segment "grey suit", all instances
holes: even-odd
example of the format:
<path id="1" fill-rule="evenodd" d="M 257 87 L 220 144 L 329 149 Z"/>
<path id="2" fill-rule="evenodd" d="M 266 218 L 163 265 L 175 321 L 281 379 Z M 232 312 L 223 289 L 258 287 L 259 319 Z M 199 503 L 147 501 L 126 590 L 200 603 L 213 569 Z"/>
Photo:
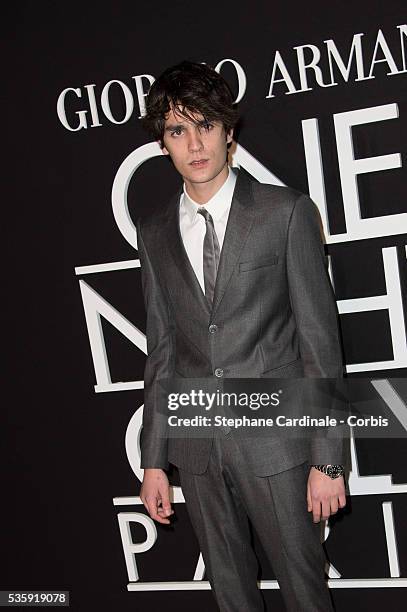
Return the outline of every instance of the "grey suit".
<path id="1" fill-rule="evenodd" d="M 175 376 L 190 378 L 241 378 L 342 377 L 342 364 L 335 302 L 328 274 L 316 207 L 309 198 L 291 189 L 257 183 L 244 170 L 239 170 L 220 259 L 212 310 L 210 309 L 184 249 L 179 228 L 179 191 L 162 211 L 138 223 L 138 236 L 144 298 L 146 303 L 148 355 L 145 372 L 145 401 L 142 442 L 142 467 L 168 468 L 170 462 L 179 468 L 188 508 L 200 542 L 210 580 L 222 610 L 260 610 L 259 596 L 253 589 L 240 593 L 238 573 L 220 579 L 216 569 L 237 558 L 254 571 L 255 562 L 239 544 L 230 547 L 231 554 L 218 550 L 209 535 L 224 512 L 247 543 L 242 508 L 260 531 L 271 530 L 266 517 L 254 516 L 249 500 L 255 495 L 270 495 L 270 490 L 286 497 L 278 500 L 280 507 L 293 508 L 295 496 L 300 496 L 301 516 L 293 517 L 282 536 L 283 546 L 290 541 L 289 529 L 303 530 L 303 554 L 297 542 L 297 556 L 287 550 L 274 558 L 285 519 L 273 514 L 276 531 L 269 544 L 274 549 L 272 562 L 287 604 L 293 610 L 331 610 L 326 592 L 319 594 L 323 580 L 322 560 L 316 525 L 307 514 L 304 495 L 305 469 L 309 463 L 344 463 L 347 450 L 342 439 L 321 437 L 312 440 L 262 437 L 256 441 L 231 434 L 221 439 L 168 439 L 165 434 L 165 419 L 159 409 L 161 399 L 159 380 Z M 320 578 L 309 581 L 311 592 L 298 603 L 300 588 L 295 595 L 296 585 L 305 584 L 312 571 L 305 566 L 307 557 Z M 211 520 L 210 488 L 221 504 Z M 213 489 L 220 480 L 220 472 L 225 476 L 223 493 Z M 202 534 L 202 520 L 208 520 L 207 539 Z M 297 480 L 301 472 L 303 476 L 300 495 Z M 231 592 L 236 594 L 235 603 L 229 599 Z M 290 575 L 290 584 L 286 584 L 285 575 Z"/>

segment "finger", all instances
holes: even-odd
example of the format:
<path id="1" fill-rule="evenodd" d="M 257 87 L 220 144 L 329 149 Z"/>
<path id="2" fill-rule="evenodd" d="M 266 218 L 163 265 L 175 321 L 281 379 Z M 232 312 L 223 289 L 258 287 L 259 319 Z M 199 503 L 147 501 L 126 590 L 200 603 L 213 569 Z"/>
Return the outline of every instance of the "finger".
<path id="1" fill-rule="evenodd" d="M 174 512 L 170 507 L 170 510 L 165 510 L 160 506 L 159 506 L 157 511 L 159 515 L 163 517 L 170 516 L 173 514 L 174 514 Z"/>
<path id="2" fill-rule="evenodd" d="M 314 523 L 318 523 L 320 521 L 321 517 L 321 505 L 319 501 L 315 500 L 314 500 L 312 505 L 313 519 Z"/>
<path id="3" fill-rule="evenodd" d="M 145 508 L 148 510 L 145 498 L 140 493 L 140 498 Z"/>
<path id="4" fill-rule="evenodd" d="M 145 508 L 150 515 L 150 513 L 149 507 L 146 497 L 140 495 L 140 498 Z"/>
<path id="5" fill-rule="evenodd" d="M 155 513 L 150 515 L 152 519 L 162 524 L 170 524 L 170 520 L 169 519 L 162 516 L 157 512 Z"/>
<path id="6" fill-rule="evenodd" d="M 339 498 L 335 497 L 331 499 L 330 506 L 330 511 L 331 515 L 334 514 L 336 514 L 338 510 L 338 499 Z"/>
<path id="7" fill-rule="evenodd" d="M 150 517 L 160 523 L 164 524 L 168 524 L 170 522 L 167 518 L 161 517 L 158 513 L 158 508 L 157 501 L 156 497 L 151 499 L 147 499 L 147 507 Z"/>
<path id="8" fill-rule="evenodd" d="M 168 493 L 161 495 L 161 499 L 160 499 L 162 511 L 163 512 L 165 516 L 169 516 L 173 514 L 173 512 L 169 498 L 169 497 Z"/>
<path id="9" fill-rule="evenodd" d="M 346 505 L 346 498 L 345 494 L 340 494 L 338 500 L 339 498 L 339 506 L 340 508 L 344 508 Z"/>
<path id="10" fill-rule="evenodd" d="M 322 520 L 326 520 L 329 518 L 330 514 L 330 501 L 328 500 L 324 500 L 322 503 Z"/>
<path id="11" fill-rule="evenodd" d="M 156 513 L 157 509 L 156 499 L 154 498 L 147 498 L 146 496 L 145 501 L 145 505 L 151 518 L 154 518 L 154 514 Z"/>
<path id="12" fill-rule="evenodd" d="M 307 486 L 307 508 L 308 512 L 311 512 L 312 510 L 312 504 L 310 488 L 309 483 Z"/>

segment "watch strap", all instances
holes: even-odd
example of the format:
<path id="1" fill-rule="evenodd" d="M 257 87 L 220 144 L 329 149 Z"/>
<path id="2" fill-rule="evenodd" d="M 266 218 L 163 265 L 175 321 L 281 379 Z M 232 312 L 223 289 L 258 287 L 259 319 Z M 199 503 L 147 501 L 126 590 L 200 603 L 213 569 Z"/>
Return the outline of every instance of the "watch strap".
<path id="1" fill-rule="evenodd" d="M 342 465 L 334 464 L 314 464 L 311 466 L 315 468 L 331 478 L 331 479 L 335 479 L 341 476 L 343 476 L 344 472 L 344 468 Z"/>

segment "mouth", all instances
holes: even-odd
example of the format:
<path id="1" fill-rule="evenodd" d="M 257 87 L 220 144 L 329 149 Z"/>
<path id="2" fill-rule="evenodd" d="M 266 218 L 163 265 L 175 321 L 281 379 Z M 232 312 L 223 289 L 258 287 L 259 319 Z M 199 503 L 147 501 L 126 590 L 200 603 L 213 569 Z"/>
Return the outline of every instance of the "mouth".
<path id="1" fill-rule="evenodd" d="M 191 161 L 189 165 L 194 168 L 201 168 L 206 166 L 209 161 L 208 159 L 202 159 L 198 160 Z"/>

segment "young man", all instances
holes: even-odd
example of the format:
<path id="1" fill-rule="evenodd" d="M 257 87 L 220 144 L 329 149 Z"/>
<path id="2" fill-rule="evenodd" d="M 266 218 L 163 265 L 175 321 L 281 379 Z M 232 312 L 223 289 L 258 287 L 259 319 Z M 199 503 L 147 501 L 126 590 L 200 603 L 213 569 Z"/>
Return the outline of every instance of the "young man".
<path id="1" fill-rule="evenodd" d="M 245 171 L 229 169 L 226 154 L 237 118 L 232 96 L 225 80 L 207 65 L 184 62 L 165 71 L 152 86 L 147 101 L 146 125 L 183 178 L 183 188 L 157 213 L 138 223 L 138 239 L 147 321 L 148 355 L 145 372 L 145 404 L 141 446 L 144 477 L 140 496 L 152 519 L 167 525 L 172 511 L 166 472 L 170 462 L 177 466 L 190 518 L 200 545 L 212 590 L 222 612 L 257 612 L 265 608 L 256 581 L 259 568 L 251 546 L 248 518 L 257 532 L 275 573 L 288 611 L 328 612 L 333 609 L 324 577 L 325 560 L 320 542 L 319 522 L 346 505 L 343 475 L 344 443 L 338 438 L 319 437 L 314 439 L 261 436 L 254 445 L 252 438 L 238 437 L 226 427 L 218 437 L 167 439 L 160 403 L 160 382 L 173 376 L 196 379 L 257 378 L 342 377 L 342 363 L 334 298 L 328 275 L 316 208 L 309 198 L 292 189 L 256 183 Z"/>

